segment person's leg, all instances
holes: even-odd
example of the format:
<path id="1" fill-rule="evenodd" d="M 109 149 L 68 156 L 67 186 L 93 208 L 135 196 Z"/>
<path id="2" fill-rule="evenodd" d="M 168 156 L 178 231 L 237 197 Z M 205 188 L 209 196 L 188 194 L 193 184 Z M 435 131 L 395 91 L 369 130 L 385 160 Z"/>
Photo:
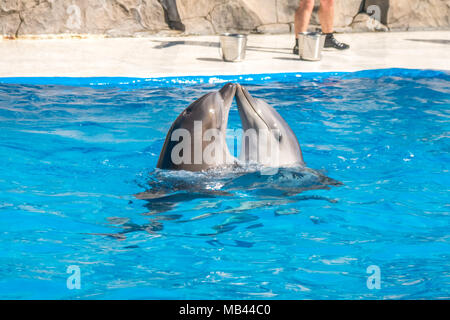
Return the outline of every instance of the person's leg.
<path id="1" fill-rule="evenodd" d="M 333 32 L 334 16 L 334 0 L 321 0 L 320 2 L 320 6 L 318 14 L 320 23 L 322 28 L 322 32 L 327 34 Z"/>
<path id="2" fill-rule="evenodd" d="M 295 13 L 294 25 L 296 38 L 298 38 L 298 34 L 302 32 L 306 32 L 309 24 L 310 20 L 314 7 L 314 0 L 300 0 L 299 6 Z"/>
<path id="3" fill-rule="evenodd" d="M 327 48 L 332 48 L 340 50 L 348 49 L 349 45 L 342 43 L 335 39 L 333 34 L 334 16 L 334 0 L 320 0 L 320 7 L 318 13 L 320 22 L 322 29 L 322 31 L 326 36 L 324 47 Z"/>
<path id="4" fill-rule="evenodd" d="M 295 13 L 294 24 L 296 44 L 293 50 L 293 54 L 298 54 L 298 34 L 302 32 L 306 32 L 308 27 L 313 10 L 314 6 L 314 0 L 300 0 L 299 6 Z"/>

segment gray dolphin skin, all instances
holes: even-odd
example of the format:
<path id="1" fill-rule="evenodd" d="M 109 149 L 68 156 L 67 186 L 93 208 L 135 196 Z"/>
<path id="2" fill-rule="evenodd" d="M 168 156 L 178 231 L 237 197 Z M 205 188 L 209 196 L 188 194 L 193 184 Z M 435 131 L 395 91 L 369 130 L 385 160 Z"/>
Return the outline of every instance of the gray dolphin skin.
<path id="1" fill-rule="evenodd" d="M 167 135 L 156 168 L 174 170 L 201 171 L 233 163 L 235 159 L 230 155 L 225 139 L 229 113 L 235 94 L 237 85 L 229 82 L 218 91 L 209 93 L 205 95 L 187 107 L 177 118 L 173 123 Z M 203 156 L 210 153 L 211 157 Z"/>
<path id="2" fill-rule="evenodd" d="M 305 166 L 300 145 L 295 134 L 287 123 L 275 109 L 269 105 L 263 100 L 252 97 L 246 88 L 238 84 L 236 92 L 236 99 L 244 133 L 242 140 L 242 146 L 239 160 L 245 162 L 255 162 L 263 165 L 276 167 L 299 166 Z M 267 143 L 260 143 L 263 133 L 267 136 L 263 140 L 273 144 L 277 144 L 277 149 L 274 153 L 268 151 Z"/>

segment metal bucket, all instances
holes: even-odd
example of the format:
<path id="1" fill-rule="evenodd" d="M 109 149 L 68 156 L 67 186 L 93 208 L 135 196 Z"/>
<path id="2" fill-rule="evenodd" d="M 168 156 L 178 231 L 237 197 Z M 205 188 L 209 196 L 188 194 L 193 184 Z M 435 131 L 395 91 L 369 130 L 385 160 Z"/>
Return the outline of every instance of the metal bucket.
<path id="1" fill-rule="evenodd" d="M 299 33 L 299 55 L 301 60 L 316 61 L 321 60 L 323 46 L 324 48 L 325 37 L 322 33 L 312 32 L 306 32 L 304 33 Z"/>
<path id="2" fill-rule="evenodd" d="M 220 55 L 224 61 L 231 62 L 239 62 L 244 60 L 246 52 L 247 36 L 242 34 L 235 34 L 228 33 L 220 35 Z"/>

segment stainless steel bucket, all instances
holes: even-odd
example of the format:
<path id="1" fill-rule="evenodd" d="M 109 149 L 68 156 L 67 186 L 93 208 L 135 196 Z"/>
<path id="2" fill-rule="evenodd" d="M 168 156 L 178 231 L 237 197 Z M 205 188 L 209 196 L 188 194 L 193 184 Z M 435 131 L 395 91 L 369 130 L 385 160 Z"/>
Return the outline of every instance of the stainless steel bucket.
<path id="1" fill-rule="evenodd" d="M 228 33 L 220 35 L 220 54 L 223 60 L 229 62 L 239 62 L 245 59 L 247 40 L 247 36 L 242 34 L 235 34 Z"/>
<path id="2" fill-rule="evenodd" d="M 312 32 L 306 32 L 304 33 L 299 33 L 299 55 L 301 60 L 316 61 L 321 60 L 322 54 L 322 50 L 324 46 L 325 39 L 325 35 L 320 33 Z"/>

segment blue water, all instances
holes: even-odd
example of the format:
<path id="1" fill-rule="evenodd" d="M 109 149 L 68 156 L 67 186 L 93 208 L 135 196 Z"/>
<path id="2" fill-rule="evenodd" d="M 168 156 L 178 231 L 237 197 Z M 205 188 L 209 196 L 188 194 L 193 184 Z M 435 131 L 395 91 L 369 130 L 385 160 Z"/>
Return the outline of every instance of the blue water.
<path id="1" fill-rule="evenodd" d="M 289 123 L 299 139 L 309 171 L 299 173 L 284 169 L 271 177 L 252 172 L 174 173 L 154 170 L 159 153 L 171 123 L 186 106 L 201 95 L 221 87 L 220 78 L 143 79 L 0 78 L 0 299 L 368 299 L 450 298 L 450 292 L 450 167 L 450 74 L 442 72 L 411 70 L 379 70 L 356 73 L 294 74 L 271 76 L 223 77 L 247 85 L 252 94 L 269 102 Z M 67 289 L 68 266 L 79 266 L 81 274 L 81 289 Z M 367 268 L 373 264 L 380 269 L 381 289 L 369 289 Z M 230 129 L 241 127 L 235 105 L 228 121 Z M 140 200 L 134 195 L 157 190 L 161 195 L 148 200 Z M 326 176 L 341 182 L 342 186 L 328 185 Z"/>

